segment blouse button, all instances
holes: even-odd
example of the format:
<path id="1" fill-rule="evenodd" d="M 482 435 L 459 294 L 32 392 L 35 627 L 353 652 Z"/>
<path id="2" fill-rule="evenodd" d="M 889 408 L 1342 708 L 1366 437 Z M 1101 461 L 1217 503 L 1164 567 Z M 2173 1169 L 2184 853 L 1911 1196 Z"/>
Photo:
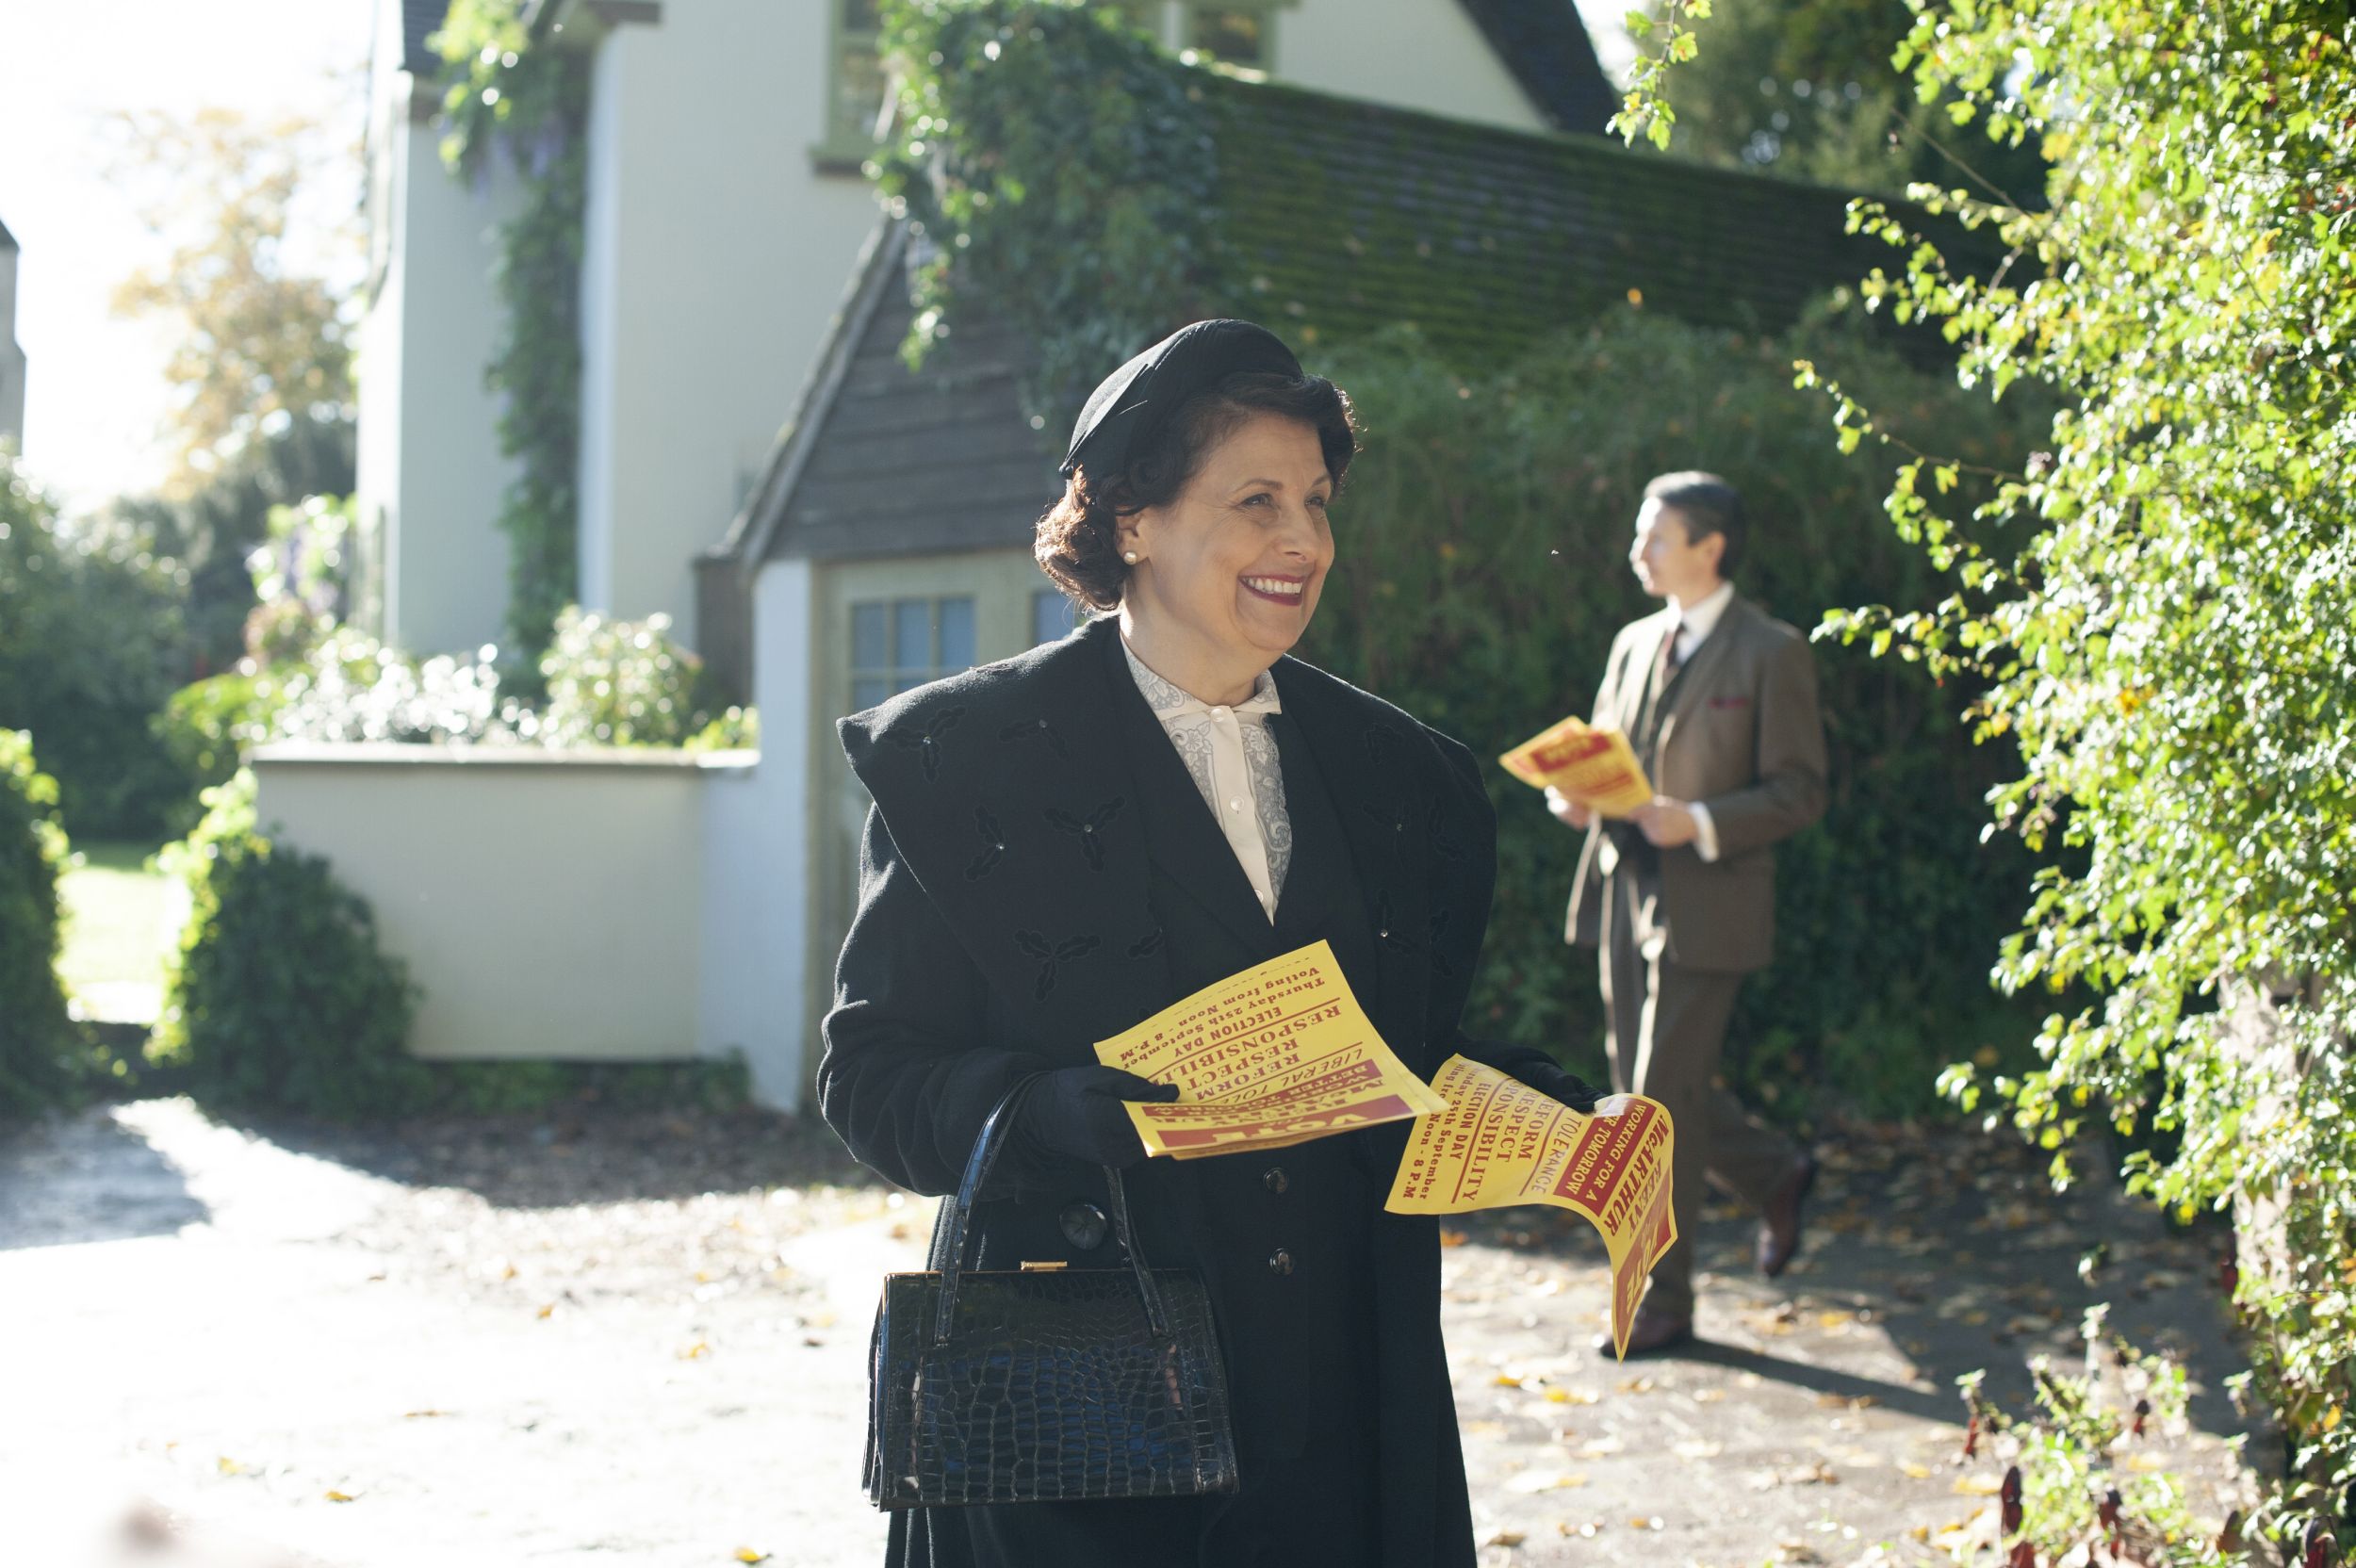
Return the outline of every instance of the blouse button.
<path id="1" fill-rule="evenodd" d="M 1239 812 L 1241 809 L 1241 801 L 1231 799 L 1228 804 L 1230 811 Z"/>
<path id="2" fill-rule="evenodd" d="M 1210 710 L 1211 715 L 1216 719 L 1224 719 L 1229 716 L 1230 710 L 1224 706 L 1215 706 Z"/>

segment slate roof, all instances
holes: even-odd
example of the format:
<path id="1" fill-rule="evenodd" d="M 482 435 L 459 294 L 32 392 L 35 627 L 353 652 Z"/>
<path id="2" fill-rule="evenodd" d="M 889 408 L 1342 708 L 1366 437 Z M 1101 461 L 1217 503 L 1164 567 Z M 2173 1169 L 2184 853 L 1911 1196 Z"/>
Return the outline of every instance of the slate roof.
<path id="1" fill-rule="evenodd" d="M 440 28 L 447 16 L 451 0 L 400 0 L 402 18 L 402 47 L 401 69 L 422 78 L 438 75 L 443 62 L 429 42 L 432 34 Z"/>
<path id="2" fill-rule="evenodd" d="M 1200 82 L 1222 159 L 1219 192 L 1228 297 L 1173 303 L 1171 327 L 1203 314 L 1238 314 L 1266 321 L 1305 351 L 1407 321 L 1449 360 L 1475 367 L 1517 355 L 1535 336 L 1629 302 L 1700 324 L 1773 331 L 1788 324 L 1814 296 L 1892 262 L 1886 245 L 1843 234 L 1847 191 L 1629 151 L 1604 139 L 1526 134 L 1206 72 Z M 1023 546 L 1040 509 L 1058 490 L 1053 449 L 1021 416 L 1016 385 L 1028 355 L 1017 333 L 988 320 L 961 321 L 918 373 L 897 358 L 910 318 L 902 231 L 889 224 L 876 236 L 760 485 L 714 555 L 745 569 L 769 557 L 837 558 Z"/>
<path id="3" fill-rule="evenodd" d="M 1892 261 L 1880 241 L 1843 234 L 1849 191 L 1631 151 L 1605 139 L 1529 135 L 1277 86 L 1253 86 L 1219 79 L 1204 84 L 1219 122 L 1221 228 L 1238 294 L 1232 306 L 1309 344 L 1409 321 L 1450 356 L 1474 361 L 1514 353 L 1535 332 L 1580 320 L 1628 299 L 1698 324 L 1777 328 L 1791 321 L 1811 297 Z"/>
<path id="4" fill-rule="evenodd" d="M 1459 0 L 1495 51 L 1555 130 L 1599 135 L 1619 106 L 1621 96 L 1600 66 L 1588 31 L 1572 0 Z"/>

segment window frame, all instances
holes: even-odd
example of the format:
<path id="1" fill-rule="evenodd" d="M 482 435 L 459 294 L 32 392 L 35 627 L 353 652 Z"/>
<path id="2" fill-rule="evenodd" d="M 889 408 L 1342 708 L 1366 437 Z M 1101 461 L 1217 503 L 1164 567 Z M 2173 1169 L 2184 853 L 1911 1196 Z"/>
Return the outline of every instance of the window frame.
<path id="1" fill-rule="evenodd" d="M 836 122 L 846 57 L 852 49 L 863 49 L 871 58 L 878 54 L 880 31 L 864 32 L 847 27 L 844 19 L 845 0 L 826 0 L 827 27 L 820 139 L 809 148 L 812 164 L 817 172 L 857 175 L 879 145 L 873 135 L 862 135 Z"/>
<path id="2" fill-rule="evenodd" d="M 1235 70 L 1255 73 L 1268 78 L 1276 75 L 1280 39 L 1279 17 L 1295 0 L 1180 0 L 1180 50 L 1199 52 Z M 1216 11 L 1255 15 L 1261 28 L 1263 58 L 1257 63 L 1250 64 L 1227 60 L 1204 49 L 1199 41 L 1203 13 Z"/>

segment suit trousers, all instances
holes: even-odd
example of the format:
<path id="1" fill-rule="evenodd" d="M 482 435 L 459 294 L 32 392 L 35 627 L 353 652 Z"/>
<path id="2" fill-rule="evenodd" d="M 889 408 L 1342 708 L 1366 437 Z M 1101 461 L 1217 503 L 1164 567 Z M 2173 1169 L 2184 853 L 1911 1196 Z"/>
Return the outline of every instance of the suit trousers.
<path id="1" fill-rule="evenodd" d="M 1726 1029 L 1742 979 L 1742 973 L 1693 970 L 1668 961 L 1649 915 L 1653 890 L 1626 863 L 1606 880 L 1606 926 L 1600 952 L 1601 990 L 1607 1012 L 1607 1046 L 1614 1090 L 1643 1094 L 1666 1107 L 1675 1127 L 1673 1201 L 1680 1238 L 1654 1268 L 1644 1304 L 1670 1315 L 1690 1316 L 1693 1311 L 1693 1261 L 1706 1184 L 1711 1182 L 1755 1209 L 1790 1175 L 1799 1151 L 1790 1139 L 1758 1120 L 1718 1079 Z"/>

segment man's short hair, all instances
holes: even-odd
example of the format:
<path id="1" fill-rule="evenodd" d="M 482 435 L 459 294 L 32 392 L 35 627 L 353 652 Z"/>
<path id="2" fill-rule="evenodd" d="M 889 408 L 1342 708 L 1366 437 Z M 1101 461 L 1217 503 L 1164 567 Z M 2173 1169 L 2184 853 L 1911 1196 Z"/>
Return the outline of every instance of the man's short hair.
<path id="1" fill-rule="evenodd" d="M 1663 474 L 1649 482 L 1643 495 L 1677 513 L 1685 524 L 1689 545 L 1714 534 L 1725 540 L 1717 569 L 1721 577 L 1731 580 L 1742 558 L 1748 527 L 1740 493 L 1721 476 L 1703 471 L 1692 470 Z"/>

